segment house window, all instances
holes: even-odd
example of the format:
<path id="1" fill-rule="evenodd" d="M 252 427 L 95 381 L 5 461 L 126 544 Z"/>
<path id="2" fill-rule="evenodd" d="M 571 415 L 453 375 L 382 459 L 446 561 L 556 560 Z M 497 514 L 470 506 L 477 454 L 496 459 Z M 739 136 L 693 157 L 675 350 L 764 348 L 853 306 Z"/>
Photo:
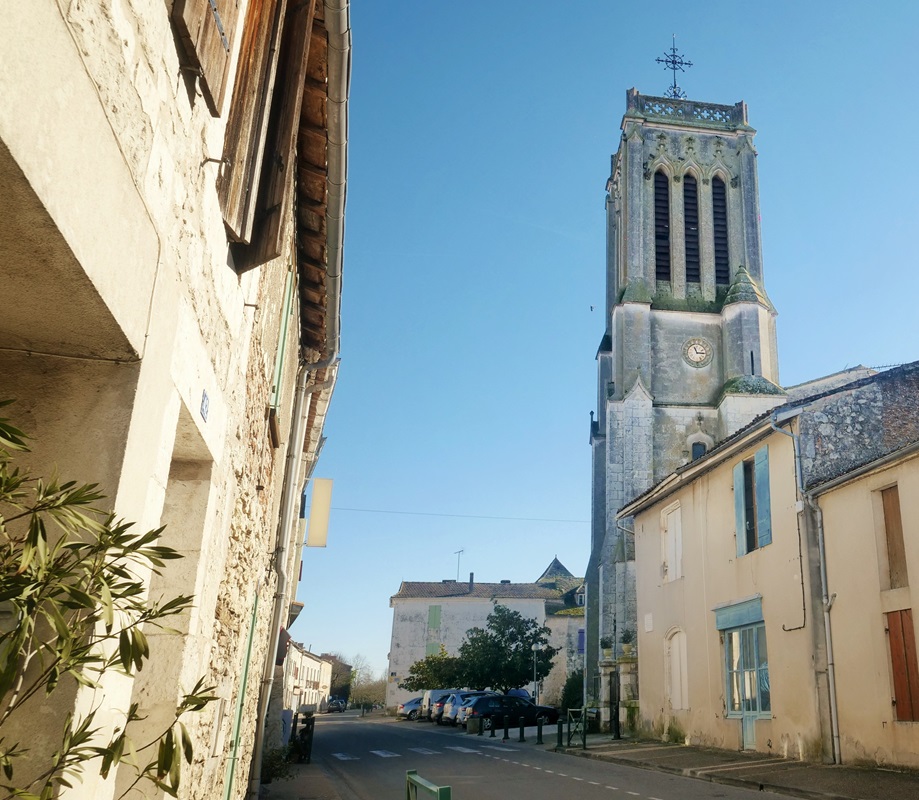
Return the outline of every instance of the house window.
<path id="1" fill-rule="evenodd" d="M 919 721 L 919 663 L 917 657 L 915 635 L 911 608 L 898 611 L 888 612 L 886 616 L 891 659 L 895 713 L 896 721 Z"/>
<path id="2" fill-rule="evenodd" d="M 693 442 L 691 446 L 691 451 L 692 461 L 702 457 L 706 452 L 707 448 L 705 442 Z"/>
<path id="3" fill-rule="evenodd" d="M 771 716 L 771 696 L 765 626 L 760 622 L 752 625 L 724 630 L 726 677 L 727 682 L 726 697 L 727 713 L 730 718 L 754 714 Z"/>
<path id="4" fill-rule="evenodd" d="M 682 548 L 681 507 L 677 505 L 664 510 L 662 517 L 662 577 L 665 582 L 676 580 L 682 577 Z"/>
<path id="5" fill-rule="evenodd" d="M 887 557 L 889 581 L 889 588 L 894 589 L 909 586 L 908 578 L 898 489 L 897 485 L 881 490 L 884 525 L 887 548 Z"/>
<path id="6" fill-rule="evenodd" d="M 714 238 L 715 281 L 717 285 L 728 285 L 730 281 L 730 271 L 728 249 L 728 231 L 726 201 L 726 187 L 724 181 L 717 176 L 712 179 L 712 203 Z"/>
<path id="7" fill-rule="evenodd" d="M 754 454 L 754 458 L 744 460 L 735 465 L 733 475 L 736 530 L 736 552 L 739 557 L 772 542 L 769 482 L 768 446 L 764 446 Z"/>
<path id="8" fill-rule="evenodd" d="M 654 176 L 654 209 L 656 281 L 669 281 L 671 277 L 670 246 L 670 211 L 669 184 L 667 176 L 663 171 L 657 171 Z"/>
<path id="9" fill-rule="evenodd" d="M 441 605 L 431 605 L 428 610 L 428 628 L 438 629 L 441 624 Z"/>
<path id="10" fill-rule="evenodd" d="M 700 266 L 699 231 L 698 194 L 697 180 L 691 175 L 685 175 L 683 181 L 685 240 L 685 249 L 686 283 L 699 283 L 701 279 Z"/>
<path id="11" fill-rule="evenodd" d="M 577 650 L 578 654 L 583 654 L 585 650 L 586 632 L 584 628 L 578 629 L 577 644 Z"/>
<path id="12" fill-rule="evenodd" d="M 686 634 L 681 630 L 676 630 L 666 639 L 665 666 L 666 695 L 672 710 L 688 709 L 688 674 L 686 644 Z"/>
<path id="13" fill-rule="evenodd" d="M 437 656 L 440 652 L 441 646 L 439 642 L 432 642 L 426 644 L 426 656 Z"/>

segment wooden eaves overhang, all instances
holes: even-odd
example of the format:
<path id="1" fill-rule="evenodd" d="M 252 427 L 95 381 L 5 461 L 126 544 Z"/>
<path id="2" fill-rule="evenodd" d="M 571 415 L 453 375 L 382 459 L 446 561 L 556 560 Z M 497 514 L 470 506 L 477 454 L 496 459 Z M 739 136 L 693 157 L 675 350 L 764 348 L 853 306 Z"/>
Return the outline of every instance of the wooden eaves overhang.
<path id="1" fill-rule="evenodd" d="M 295 187 L 295 228 L 300 314 L 300 346 L 305 363 L 322 365 L 313 371 L 310 382 L 314 396 L 310 404 L 304 448 L 309 476 L 322 448 L 324 422 L 337 376 L 340 332 L 341 284 L 347 168 L 348 101 L 351 65 L 351 39 L 348 0 L 320 0 L 317 4 L 311 36 L 297 137 L 297 157 Z"/>

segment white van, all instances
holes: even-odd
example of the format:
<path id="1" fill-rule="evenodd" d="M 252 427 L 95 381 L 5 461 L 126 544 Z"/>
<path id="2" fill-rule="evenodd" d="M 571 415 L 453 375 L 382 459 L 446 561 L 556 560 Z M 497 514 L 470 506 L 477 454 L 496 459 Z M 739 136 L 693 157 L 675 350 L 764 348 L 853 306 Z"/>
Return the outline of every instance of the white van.
<path id="1" fill-rule="evenodd" d="M 432 705 L 442 698 L 448 695 L 463 690 L 455 688 L 449 689 L 430 689 L 425 691 L 423 696 L 421 708 L 418 718 L 424 720 L 431 721 L 432 717 Z"/>

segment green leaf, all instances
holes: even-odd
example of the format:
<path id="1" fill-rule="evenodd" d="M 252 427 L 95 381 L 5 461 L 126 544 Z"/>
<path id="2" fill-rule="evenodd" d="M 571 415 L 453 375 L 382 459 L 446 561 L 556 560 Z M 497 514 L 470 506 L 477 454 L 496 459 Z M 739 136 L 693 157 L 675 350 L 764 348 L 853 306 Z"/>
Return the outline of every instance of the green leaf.
<path id="1" fill-rule="evenodd" d="M 131 663 L 133 659 L 132 654 L 132 644 L 130 635 L 128 630 L 122 630 L 119 635 L 119 652 L 121 664 L 123 668 L 126 672 L 130 672 Z"/>

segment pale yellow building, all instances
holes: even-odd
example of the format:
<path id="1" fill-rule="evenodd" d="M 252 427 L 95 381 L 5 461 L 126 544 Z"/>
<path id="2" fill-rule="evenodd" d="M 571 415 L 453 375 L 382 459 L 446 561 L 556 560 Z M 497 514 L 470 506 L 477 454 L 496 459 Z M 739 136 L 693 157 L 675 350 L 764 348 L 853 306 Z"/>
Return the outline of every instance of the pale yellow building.
<path id="1" fill-rule="evenodd" d="M 919 681 L 908 573 L 919 572 L 915 488 L 919 475 L 919 362 L 790 401 L 758 419 L 701 457 L 679 469 L 619 511 L 620 519 L 635 515 L 640 717 L 645 732 L 675 741 L 758 751 L 807 760 L 858 761 L 918 766 Z"/>
<path id="2" fill-rule="evenodd" d="M 58 746 L 65 713 L 97 709 L 104 734 L 120 726 L 130 703 L 137 702 L 144 721 L 130 726 L 133 739 L 143 744 L 169 724 L 179 698 L 201 677 L 219 699 L 188 720 L 195 756 L 184 772 L 179 797 L 226 800 L 257 794 L 260 752 L 280 626 L 288 619 L 300 554 L 299 495 L 314 468 L 337 372 L 350 61 L 349 1 L 208 0 L 14 0 L 4 5 L 0 42 L 0 399 L 16 399 L 3 413 L 32 437 L 24 463 L 38 474 L 98 483 L 114 513 L 146 530 L 166 525 L 164 541 L 185 556 L 147 579 L 151 597 L 194 594 L 194 607 L 176 622 L 180 636 L 150 633 L 151 660 L 135 680 L 107 676 L 95 691 L 63 681 L 49 704 L 35 702 L 25 722 L 6 721 L 1 732 L 8 742 L 26 735 L 34 761 L 16 763 L 17 786 Z M 126 766 L 102 779 L 96 763 L 62 797 L 104 799 L 122 794 L 133 778 Z"/>

